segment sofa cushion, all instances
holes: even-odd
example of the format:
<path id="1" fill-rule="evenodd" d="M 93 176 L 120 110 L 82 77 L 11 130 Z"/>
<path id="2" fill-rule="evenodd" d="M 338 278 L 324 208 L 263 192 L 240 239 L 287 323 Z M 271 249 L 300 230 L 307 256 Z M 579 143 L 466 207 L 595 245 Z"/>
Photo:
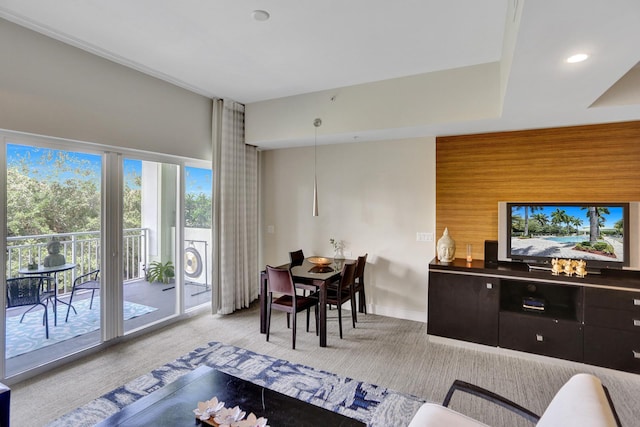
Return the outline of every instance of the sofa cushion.
<path id="1" fill-rule="evenodd" d="M 589 374 L 575 374 L 557 393 L 545 411 L 537 425 L 539 427 L 553 427 L 557 426 L 570 427 L 605 427 L 617 425 L 614 414 L 600 381 L 597 377 Z"/>

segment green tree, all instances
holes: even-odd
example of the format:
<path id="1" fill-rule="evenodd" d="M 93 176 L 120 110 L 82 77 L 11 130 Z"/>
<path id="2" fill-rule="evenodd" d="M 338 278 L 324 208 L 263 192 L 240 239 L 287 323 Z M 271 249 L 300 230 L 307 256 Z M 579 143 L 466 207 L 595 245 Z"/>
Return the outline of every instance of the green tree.
<path id="1" fill-rule="evenodd" d="M 32 158 L 29 153 L 9 159 L 7 170 L 7 220 L 9 236 L 18 236 L 99 230 L 100 224 L 100 212 L 99 171 L 92 167 L 89 161 L 67 152 L 58 150 L 42 149 L 38 158 Z M 34 148 L 35 153 L 41 150 Z"/>
<path id="2" fill-rule="evenodd" d="M 209 197 L 203 193 L 188 193 L 185 197 L 185 227 L 202 228 L 211 228 L 212 224 L 212 202 L 211 197 Z"/>

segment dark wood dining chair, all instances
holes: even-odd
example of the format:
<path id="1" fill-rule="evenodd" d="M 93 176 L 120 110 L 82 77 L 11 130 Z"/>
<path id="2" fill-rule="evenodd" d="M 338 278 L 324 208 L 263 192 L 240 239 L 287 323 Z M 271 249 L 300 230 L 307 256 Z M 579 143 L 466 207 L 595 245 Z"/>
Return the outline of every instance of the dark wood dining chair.
<path id="1" fill-rule="evenodd" d="M 366 298 L 365 289 L 364 274 L 368 253 L 364 255 L 358 257 L 356 270 L 355 275 L 355 279 L 352 285 L 353 297 L 357 294 L 358 304 L 358 311 L 361 313 L 367 314 L 366 307 Z M 357 321 L 357 313 L 356 315 L 356 323 Z"/>
<path id="2" fill-rule="evenodd" d="M 305 258 L 303 250 L 300 249 L 295 251 L 289 252 L 290 262 L 290 268 L 297 266 L 301 266 Z M 309 291 L 309 294 L 313 294 L 317 290 L 315 286 L 303 283 L 295 283 L 296 288 L 302 290 L 302 295 L 306 297 L 306 291 Z"/>
<path id="3" fill-rule="evenodd" d="M 316 332 L 318 329 L 318 299 L 314 297 L 309 297 L 301 296 L 296 294 L 295 287 L 290 270 L 286 268 L 277 268 L 266 265 L 267 276 L 268 296 L 266 328 L 266 341 L 269 341 L 270 333 L 271 313 L 272 309 L 287 312 L 287 322 L 289 327 L 289 314 L 293 318 L 291 327 L 292 331 L 292 348 L 295 349 L 296 337 L 296 323 L 297 313 L 307 310 L 307 324 L 306 330 L 309 331 L 310 308 L 315 306 L 316 328 Z M 275 299 L 273 295 L 274 292 L 281 295 Z"/>
<path id="4" fill-rule="evenodd" d="M 355 278 L 355 274 L 357 263 L 352 262 L 350 263 L 345 263 L 341 271 L 340 278 L 335 287 L 328 287 L 326 302 L 329 305 L 336 305 L 338 310 L 339 330 L 339 334 L 341 339 L 343 338 L 342 323 L 342 304 L 348 301 L 351 301 L 352 323 L 354 329 L 356 326 L 355 300 L 352 296 L 352 286 Z"/>

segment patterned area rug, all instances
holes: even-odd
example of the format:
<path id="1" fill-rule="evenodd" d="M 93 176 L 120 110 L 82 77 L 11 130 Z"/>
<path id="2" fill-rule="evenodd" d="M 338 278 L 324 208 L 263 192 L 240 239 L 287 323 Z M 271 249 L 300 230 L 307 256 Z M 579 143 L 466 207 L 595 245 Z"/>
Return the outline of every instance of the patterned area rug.
<path id="1" fill-rule="evenodd" d="M 54 326 L 53 308 L 49 309 L 49 339 L 46 338 L 43 322 L 43 308 L 39 307 L 26 314 L 21 324 L 20 315 L 7 317 L 6 322 L 6 357 L 10 358 L 61 342 L 72 338 L 98 330 L 100 323 L 100 299 L 95 297 L 91 311 L 89 307 L 90 299 L 74 301 L 73 306 L 77 312 L 77 316 L 72 310 L 69 316 L 69 321 L 65 323 L 67 305 L 58 303 L 57 307 L 58 317 L 58 325 Z M 124 306 L 124 320 L 128 320 L 157 310 L 157 308 L 125 301 Z"/>
<path id="2" fill-rule="evenodd" d="M 388 389 L 293 363 L 222 343 L 212 342 L 207 347 L 199 348 L 184 356 L 122 386 L 50 423 L 49 427 L 92 426 L 142 397 L 160 388 L 199 366 L 205 365 L 285 394 L 359 420 L 370 426 L 406 426 L 424 400 Z"/>

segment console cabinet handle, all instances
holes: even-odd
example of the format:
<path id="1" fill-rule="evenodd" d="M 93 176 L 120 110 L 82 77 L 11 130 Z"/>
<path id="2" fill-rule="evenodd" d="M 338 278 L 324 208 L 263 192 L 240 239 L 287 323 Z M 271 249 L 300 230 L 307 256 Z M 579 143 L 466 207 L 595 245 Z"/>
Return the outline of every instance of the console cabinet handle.
<path id="1" fill-rule="evenodd" d="M 633 325 L 636 326 L 640 326 L 640 320 L 638 319 L 633 319 Z"/>
<path id="2" fill-rule="evenodd" d="M 491 283 L 486 283 L 486 288 L 489 289 L 493 289 L 493 284 Z M 639 301 L 638 299 L 639 303 L 638 305 L 640 305 L 640 299 Z"/>
<path id="3" fill-rule="evenodd" d="M 633 302 L 635 306 L 640 306 L 640 299 L 636 298 L 634 298 Z"/>
<path id="4" fill-rule="evenodd" d="M 539 334 L 536 334 L 536 341 L 541 342 L 545 341 L 544 340 L 544 339 L 543 335 Z"/>
<path id="5" fill-rule="evenodd" d="M 633 356 L 634 358 L 639 359 L 640 359 L 640 351 L 636 351 L 632 350 Z"/>

